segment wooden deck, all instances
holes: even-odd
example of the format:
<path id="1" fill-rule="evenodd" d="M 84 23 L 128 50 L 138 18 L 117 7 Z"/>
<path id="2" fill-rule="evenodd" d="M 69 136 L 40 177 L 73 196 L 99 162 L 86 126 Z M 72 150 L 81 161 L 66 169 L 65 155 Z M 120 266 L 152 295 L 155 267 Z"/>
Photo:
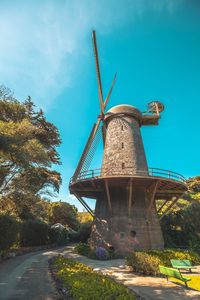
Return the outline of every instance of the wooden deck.
<path id="1" fill-rule="evenodd" d="M 170 178 L 166 178 L 157 176 L 130 176 L 124 175 L 126 176 L 99 176 L 87 178 L 82 178 L 74 182 L 71 182 L 69 186 L 70 193 L 75 193 L 83 197 L 90 198 L 94 198 L 94 199 L 98 198 L 99 194 L 105 192 L 105 181 L 110 187 L 119 186 L 124 187 L 129 186 L 131 180 L 133 185 L 142 186 L 147 188 L 147 191 L 153 185 L 157 182 L 157 187 L 154 200 L 171 200 L 173 196 L 180 198 L 187 190 L 187 185 L 182 181 L 175 180 Z"/>

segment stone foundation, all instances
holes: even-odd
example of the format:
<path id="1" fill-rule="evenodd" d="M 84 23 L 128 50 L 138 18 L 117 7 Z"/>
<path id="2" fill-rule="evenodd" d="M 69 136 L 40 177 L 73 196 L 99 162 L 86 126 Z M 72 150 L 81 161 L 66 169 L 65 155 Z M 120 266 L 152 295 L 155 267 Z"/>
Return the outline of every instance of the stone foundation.
<path id="1" fill-rule="evenodd" d="M 149 201 L 148 197 L 144 188 L 135 187 L 132 196 L 132 207 L 130 213 L 128 211 L 128 192 L 126 189 L 116 188 L 110 191 L 111 198 L 112 212 L 109 212 L 108 202 L 105 196 L 101 198 L 97 199 L 95 213 L 98 217 L 93 222 L 91 237 L 91 242 L 93 246 L 102 246 L 106 248 L 112 245 L 115 249 L 117 254 L 124 256 L 133 251 L 139 249 L 147 250 L 152 249 L 159 249 L 164 247 L 163 237 L 155 208 L 153 205 L 148 215 L 147 212 Z"/>

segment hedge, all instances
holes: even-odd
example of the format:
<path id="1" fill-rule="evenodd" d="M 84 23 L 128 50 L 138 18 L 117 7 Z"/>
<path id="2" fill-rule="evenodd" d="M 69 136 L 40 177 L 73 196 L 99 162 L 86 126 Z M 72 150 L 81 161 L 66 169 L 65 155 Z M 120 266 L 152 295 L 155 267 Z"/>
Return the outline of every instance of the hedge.
<path id="1" fill-rule="evenodd" d="M 29 220 L 22 223 L 20 233 L 20 245 L 23 246 L 37 246 L 44 245 L 48 243 L 49 239 L 48 235 L 49 227 L 48 225 L 40 221 L 30 220 Z"/>
<path id="2" fill-rule="evenodd" d="M 133 252 L 126 257 L 126 265 L 131 266 L 133 271 L 136 272 L 148 275 L 156 275 L 160 273 L 159 270 L 159 265 L 162 265 L 170 267 L 171 266 L 170 259 L 185 259 L 190 260 L 192 264 L 196 265 L 200 264 L 200 256 L 196 253 L 192 251 L 184 250 L 165 249 L 167 250 L 159 250 L 141 251 L 137 251 Z"/>
<path id="3" fill-rule="evenodd" d="M 136 299 L 134 294 L 124 286 L 116 282 L 107 276 L 99 274 L 86 265 L 74 260 L 66 258 L 62 256 L 58 256 L 51 261 L 51 266 L 55 279 L 61 283 L 63 287 L 62 291 L 63 290 L 67 291 L 66 295 L 66 299 L 70 299 L 77 300 L 75 299 L 88 300 L 94 299 L 97 300 L 103 300 L 101 299 L 112 300 L 114 299 L 119 300 L 134 300 Z"/>
<path id="4" fill-rule="evenodd" d="M 55 243 L 59 245 L 66 245 L 69 240 L 68 235 L 69 235 L 67 229 L 60 231 L 56 229 L 50 228 L 49 225 L 39 220 L 29 220 L 22 222 L 17 220 L 13 217 L 9 215 L 5 214 L 0 214 L 0 252 L 2 252 L 9 249 L 13 246 L 20 246 L 24 247 L 39 246 Z"/>
<path id="5" fill-rule="evenodd" d="M 0 214 L 0 251 L 6 250 L 13 246 L 13 245 L 17 243 L 19 236 L 19 222 L 13 217 L 9 215 L 5 214 Z"/>

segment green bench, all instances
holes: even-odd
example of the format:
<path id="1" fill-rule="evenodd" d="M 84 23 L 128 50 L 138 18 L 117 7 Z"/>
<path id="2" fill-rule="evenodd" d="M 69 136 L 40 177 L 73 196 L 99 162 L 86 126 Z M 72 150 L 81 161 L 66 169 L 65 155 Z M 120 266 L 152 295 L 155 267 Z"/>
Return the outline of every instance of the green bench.
<path id="1" fill-rule="evenodd" d="M 166 276 L 167 280 L 168 280 L 169 277 L 173 277 L 180 280 L 184 282 L 187 288 L 188 288 L 187 283 L 187 282 L 191 280 L 192 279 L 184 276 L 183 277 L 179 270 L 172 268 L 165 267 L 163 266 L 159 266 L 160 273 Z"/>
<path id="2" fill-rule="evenodd" d="M 178 269 L 182 269 L 189 270 L 191 273 L 191 269 L 195 269 L 196 267 L 197 266 L 192 266 L 190 261 L 188 260 L 181 260 L 171 259 L 170 262 L 171 260 L 172 267 Z"/>

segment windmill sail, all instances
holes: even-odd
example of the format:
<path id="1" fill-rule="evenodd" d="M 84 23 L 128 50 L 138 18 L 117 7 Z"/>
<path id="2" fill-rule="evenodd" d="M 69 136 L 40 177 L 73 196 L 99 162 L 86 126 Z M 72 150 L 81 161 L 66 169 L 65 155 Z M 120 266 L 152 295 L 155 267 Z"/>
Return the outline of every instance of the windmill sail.
<path id="1" fill-rule="evenodd" d="M 101 80 L 100 69 L 99 65 L 98 52 L 96 38 L 96 34 L 94 30 L 93 29 L 92 35 L 94 51 L 95 61 L 96 68 L 97 80 L 98 90 L 100 105 L 101 114 L 103 117 L 104 113 L 104 107 L 103 96 Z"/>
<path id="2" fill-rule="evenodd" d="M 101 137 L 101 127 L 99 126 L 101 122 L 101 120 L 102 119 L 98 118 L 97 122 L 94 124 L 82 154 L 76 169 L 74 174 L 73 177 L 73 181 L 76 181 L 80 174 L 80 173 L 85 172 L 89 169 L 90 166 L 95 153 L 95 151 L 100 141 Z"/>

